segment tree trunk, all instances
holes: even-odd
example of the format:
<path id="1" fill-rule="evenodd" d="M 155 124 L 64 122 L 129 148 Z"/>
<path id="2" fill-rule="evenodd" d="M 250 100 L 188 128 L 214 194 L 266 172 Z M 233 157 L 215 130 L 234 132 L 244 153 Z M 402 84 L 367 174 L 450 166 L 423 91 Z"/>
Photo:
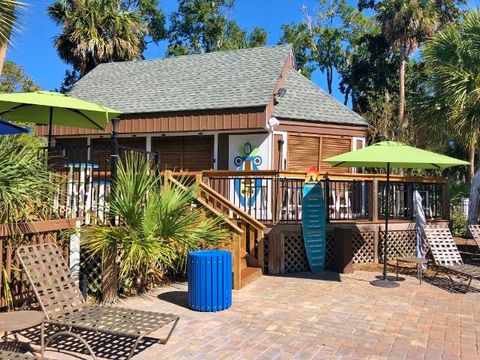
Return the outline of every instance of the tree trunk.
<path id="1" fill-rule="evenodd" d="M 5 41 L 4 43 L 0 45 L 0 74 L 1 76 L 2 72 L 6 56 L 6 54 L 8 46 L 8 42 Z"/>
<path id="2" fill-rule="evenodd" d="M 405 82 L 406 60 L 405 47 L 402 47 L 400 54 L 400 62 L 399 85 L 399 123 L 401 131 L 405 130 L 406 126 L 405 115 Z"/>
<path id="3" fill-rule="evenodd" d="M 351 88 L 352 87 L 348 86 L 345 91 L 344 98 L 344 105 L 347 106 L 348 104 L 348 100 L 350 95 L 351 89 Z"/>
<path id="4" fill-rule="evenodd" d="M 114 302 L 118 299 L 118 277 L 117 254 L 117 249 L 115 245 L 112 249 L 105 250 L 102 259 L 102 284 L 101 288 L 102 292 L 102 301 L 107 304 L 110 304 Z"/>
<path id="5" fill-rule="evenodd" d="M 469 148 L 469 163 L 470 161 L 469 170 L 467 176 L 467 182 L 470 183 L 471 183 L 472 180 L 475 173 L 475 145 L 470 145 Z"/>
<path id="6" fill-rule="evenodd" d="M 328 94 L 331 95 L 332 95 L 332 91 L 333 73 L 333 67 L 330 65 L 328 65 L 327 68 L 327 78 Z"/>

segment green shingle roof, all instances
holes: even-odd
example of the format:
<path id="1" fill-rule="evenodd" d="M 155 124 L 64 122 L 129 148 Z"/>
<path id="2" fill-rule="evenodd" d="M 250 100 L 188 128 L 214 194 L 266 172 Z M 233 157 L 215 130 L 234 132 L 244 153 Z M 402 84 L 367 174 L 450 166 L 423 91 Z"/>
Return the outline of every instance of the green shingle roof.
<path id="1" fill-rule="evenodd" d="M 264 47 L 186 56 L 154 60 L 108 63 L 99 65 L 79 81 L 73 88 L 70 94 L 79 98 L 99 103 L 126 113 L 160 112 L 236 108 L 264 106 L 268 103 L 273 95 L 274 89 L 286 61 L 292 50 L 289 44 L 280 46 Z"/>
<path id="2" fill-rule="evenodd" d="M 287 91 L 283 97 L 278 98 L 278 104 L 275 105 L 273 116 L 279 118 L 341 124 L 366 125 L 366 121 L 362 117 L 327 94 L 305 77 L 293 69 L 289 69 L 283 86 Z"/>

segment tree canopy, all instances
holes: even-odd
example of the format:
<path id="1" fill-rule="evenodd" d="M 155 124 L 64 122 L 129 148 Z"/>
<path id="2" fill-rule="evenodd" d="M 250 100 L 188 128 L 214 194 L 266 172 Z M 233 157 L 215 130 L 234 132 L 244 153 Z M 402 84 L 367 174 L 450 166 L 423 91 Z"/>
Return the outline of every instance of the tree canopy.
<path id="1" fill-rule="evenodd" d="M 201 53 L 216 51 L 231 50 L 250 47 L 263 46 L 266 44 L 267 34 L 263 29 L 256 27 L 250 32 L 240 27 L 235 21 L 230 19 L 229 15 L 235 4 L 235 0 L 221 0 L 217 1 L 205 0 L 178 0 L 178 10 L 171 14 L 170 21 L 170 26 L 168 30 L 168 55 L 181 55 Z"/>
<path id="2" fill-rule="evenodd" d="M 164 16 L 158 7 L 158 0 L 106 0 L 102 1 L 94 0 L 57 0 L 48 7 L 48 13 L 50 17 L 63 30 L 54 38 L 54 45 L 61 59 L 72 65 L 73 69 L 83 76 L 99 64 L 104 62 L 132 60 L 140 58 L 149 40 L 159 42 L 164 36 Z"/>

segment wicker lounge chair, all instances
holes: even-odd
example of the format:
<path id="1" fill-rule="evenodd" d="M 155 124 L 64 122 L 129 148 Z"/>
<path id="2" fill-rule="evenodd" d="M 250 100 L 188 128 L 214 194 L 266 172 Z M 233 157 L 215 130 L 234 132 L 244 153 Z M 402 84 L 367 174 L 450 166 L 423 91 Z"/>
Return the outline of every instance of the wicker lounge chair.
<path id="1" fill-rule="evenodd" d="M 468 264 L 464 264 L 458 249 L 449 229 L 445 226 L 427 225 L 425 228 L 425 232 L 428 244 L 434 260 L 436 271 L 434 279 L 440 271 L 445 272 L 452 282 L 452 286 L 454 282 L 451 276 L 452 274 L 468 282 L 465 292 L 466 294 L 468 292 L 472 279 L 480 279 L 480 267 L 478 266 Z"/>
<path id="2" fill-rule="evenodd" d="M 41 328 L 41 356 L 51 340 L 59 336 L 72 336 L 81 341 L 86 347 L 93 359 L 95 359 L 95 354 L 86 340 L 72 330 L 77 329 L 123 336 L 136 339 L 128 356 L 128 360 L 132 357 L 141 340 L 146 337 L 153 339 L 160 343 L 165 344 L 170 337 L 179 319 L 177 315 L 154 312 L 134 310 L 90 304 L 85 302 L 63 258 L 61 250 L 54 244 L 43 244 L 18 247 L 17 255 L 25 271 L 41 307 L 45 314 L 46 319 Z M 172 324 L 167 336 L 162 339 L 153 336 L 154 332 L 168 324 Z M 45 325 L 54 325 L 58 331 L 51 336 L 45 342 Z"/>
<path id="3" fill-rule="evenodd" d="M 469 225 L 468 228 L 477 246 L 477 248 L 474 254 L 475 255 L 477 255 L 480 250 L 480 225 Z"/>
<path id="4" fill-rule="evenodd" d="M 0 360 L 33 360 L 42 359 L 33 355 L 16 352 L 8 351 L 4 350 L 0 350 Z M 41 358 L 44 360 L 49 360 L 46 358 Z"/>

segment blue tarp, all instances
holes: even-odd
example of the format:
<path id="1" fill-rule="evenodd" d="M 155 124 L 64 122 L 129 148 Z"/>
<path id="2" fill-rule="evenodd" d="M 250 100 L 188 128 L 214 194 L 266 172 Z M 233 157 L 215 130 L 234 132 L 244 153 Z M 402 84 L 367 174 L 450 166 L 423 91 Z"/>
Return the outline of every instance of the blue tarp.
<path id="1" fill-rule="evenodd" d="M 0 120 L 0 135 L 19 134 L 24 133 L 28 133 L 31 131 L 30 130 L 2 120 Z"/>

